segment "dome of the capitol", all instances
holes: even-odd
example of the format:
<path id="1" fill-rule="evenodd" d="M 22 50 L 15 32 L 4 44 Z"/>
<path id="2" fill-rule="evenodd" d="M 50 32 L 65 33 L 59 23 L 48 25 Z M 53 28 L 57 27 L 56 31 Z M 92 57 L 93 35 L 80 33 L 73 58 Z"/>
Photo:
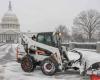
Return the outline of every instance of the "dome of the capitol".
<path id="1" fill-rule="evenodd" d="M 3 17 L 2 20 L 2 24 L 14 24 L 18 25 L 19 23 L 17 17 L 12 11 L 8 11 Z"/>
<path id="2" fill-rule="evenodd" d="M 19 31 L 20 29 L 19 25 L 20 27 L 17 16 L 16 15 L 12 10 L 11 2 L 9 2 L 9 9 L 8 10 L 4 15 L 1 21 L 2 30 L 3 29 L 8 29 L 6 30 L 10 29 L 8 30 L 14 30 Z"/>

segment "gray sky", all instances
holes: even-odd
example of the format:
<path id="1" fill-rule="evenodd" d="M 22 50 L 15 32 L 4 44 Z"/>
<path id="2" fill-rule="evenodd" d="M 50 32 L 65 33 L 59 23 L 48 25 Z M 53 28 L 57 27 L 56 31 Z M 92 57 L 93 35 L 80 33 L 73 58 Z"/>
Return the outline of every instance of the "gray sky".
<path id="1" fill-rule="evenodd" d="M 23 32 L 30 30 L 32 32 L 39 32 L 50 31 L 54 31 L 55 28 L 60 25 L 60 24 L 65 25 L 69 28 L 73 25 L 73 20 L 81 11 L 91 9 L 95 9 L 99 11 L 100 13 L 100 0 L 11 0 L 9 1 L 12 1 L 12 4 L 13 10 L 16 14 L 19 20 L 21 27 L 20 25 L 21 31 L 25 31 Z M 8 8 L 8 4 L 9 0 L 1 0 L 0 1 L 0 21 L 3 16 L 6 11 L 7 13 Z"/>

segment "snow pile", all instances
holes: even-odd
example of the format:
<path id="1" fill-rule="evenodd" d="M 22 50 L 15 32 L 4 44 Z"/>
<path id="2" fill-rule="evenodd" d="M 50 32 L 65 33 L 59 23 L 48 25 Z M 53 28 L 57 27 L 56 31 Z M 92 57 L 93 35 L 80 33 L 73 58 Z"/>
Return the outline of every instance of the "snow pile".
<path id="1" fill-rule="evenodd" d="M 78 51 L 82 53 L 83 57 L 83 61 L 85 62 L 86 60 L 87 68 L 88 68 L 93 64 L 97 62 L 100 62 L 100 54 L 98 53 L 95 52 L 97 51 L 92 51 L 85 49 L 75 49 Z"/>
<path id="2" fill-rule="evenodd" d="M 79 59 L 80 57 L 81 56 L 77 53 L 69 51 L 67 54 L 67 55 L 69 59 L 70 60 L 74 60 L 75 61 Z"/>

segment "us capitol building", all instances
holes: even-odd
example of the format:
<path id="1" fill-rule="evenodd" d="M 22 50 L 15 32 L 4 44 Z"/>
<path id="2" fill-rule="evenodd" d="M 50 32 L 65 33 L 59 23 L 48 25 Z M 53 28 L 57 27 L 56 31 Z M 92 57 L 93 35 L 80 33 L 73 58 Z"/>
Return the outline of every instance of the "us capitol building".
<path id="1" fill-rule="evenodd" d="M 30 35 L 30 37 L 34 34 L 32 33 L 27 33 L 23 32 L 25 33 L 20 32 L 20 25 L 17 17 L 13 12 L 11 2 L 9 2 L 8 10 L 4 15 L 1 21 L 0 26 L 0 43 L 18 43 L 20 35 L 20 33 L 28 35 Z"/>
<path id="2" fill-rule="evenodd" d="M 20 24 L 19 24 L 17 16 L 13 13 L 12 9 L 11 2 L 9 2 L 8 10 L 4 15 L 1 21 L 0 26 L 0 42 L 11 43 L 17 43 L 19 38 L 20 30 Z"/>

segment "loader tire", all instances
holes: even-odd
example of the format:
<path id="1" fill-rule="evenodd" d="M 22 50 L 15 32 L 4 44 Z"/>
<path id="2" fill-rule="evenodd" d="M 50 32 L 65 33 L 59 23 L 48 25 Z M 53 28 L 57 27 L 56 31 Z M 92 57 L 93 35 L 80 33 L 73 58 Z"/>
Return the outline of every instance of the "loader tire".
<path id="1" fill-rule="evenodd" d="M 55 63 L 51 60 L 50 59 L 46 59 L 42 61 L 41 65 L 41 69 L 44 74 L 50 76 L 54 75 L 56 72 L 56 67 Z"/>
<path id="2" fill-rule="evenodd" d="M 36 67 L 35 60 L 30 56 L 26 56 L 22 59 L 21 66 L 22 70 L 26 72 L 33 72 Z"/>

